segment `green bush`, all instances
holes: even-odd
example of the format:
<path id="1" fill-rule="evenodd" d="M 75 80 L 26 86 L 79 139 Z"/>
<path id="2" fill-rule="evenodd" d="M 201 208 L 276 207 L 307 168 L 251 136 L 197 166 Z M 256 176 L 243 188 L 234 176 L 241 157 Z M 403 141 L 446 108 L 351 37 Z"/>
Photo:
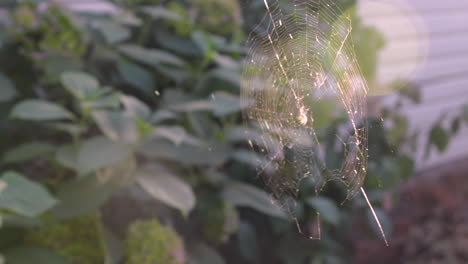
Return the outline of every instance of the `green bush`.
<path id="1" fill-rule="evenodd" d="M 100 223 L 99 216 L 95 213 L 72 219 L 59 221 L 49 214 L 41 218 L 42 222 L 40 227 L 29 230 L 25 235 L 25 241 L 26 245 L 41 246 L 54 250 L 72 263 L 76 264 L 80 263 L 101 264 L 104 262 L 104 257 L 103 238 L 99 227 Z"/>
<path id="2" fill-rule="evenodd" d="M 184 263 L 186 259 L 196 263 L 299 263 L 307 261 L 343 260 L 346 264 L 353 254 L 347 233 L 353 209 L 366 207 L 361 198 L 339 207 L 347 192 L 340 184 L 331 183 L 317 196 L 315 182 L 302 179 L 299 197 L 285 197 L 295 205 L 295 212 L 285 212 L 272 203 L 272 195 L 266 191 L 257 169 L 268 161 L 262 149 L 265 134 L 254 124 L 244 122 L 241 113 L 246 107 L 240 100 L 241 75 L 247 51 L 244 41 L 256 26 L 265 10 L 263 0 L 244 1 L 226 0 L 167 1 L 157 0 L 106 1 L 111 11 L 81 12 L 47 1 L 10 1 L 5 5 L 0 22 L 0 80 L 0 137 L 4 139 L 0 143 L 0 250 L 7 260 L 19 260 L 23 263 L 38 263 L 37 257 L 54 260 L 65 258 L 74 263 L 103 263 L 104 256 L 122 262 L 122 245 L 129 263 Z M 418 95 L 403 82 L 396 84 L 400 90 L 399 102 L 382 113 L 394 127 L 383 127 L 379 117 L 369 119 L 369 167 L 365 186 L 376 207 L 383 192 L 395 188 L 399 182 L 413 174 L 414 162 L 411 155 L 401 150 L 415 141 L 400 110 L 401 101 L 417 102 Z M 361 24 L 352 9 L 354 43 L 366 78 L 370 81 L 374 78 L 377 53 L 384 43 L 377 31 Z M 336 146 L 338 132 L 347 117 L 333 112 L 334 102 L 323 100 L 315 103 L 317 134 L 326 146 Z M 445 150 L 450 138 L 467 118 L 467 109 L 460 109 L 448 130 L 442 120 L 431 128 L 427 152 Z M 97 217 L 117 192 L 123 204 L 136 197 L 136 206 L 120 208 L 137 215 L 122 214 L 119 219 L 102 219 Z M 314 226 L 318 210 L 323 217 L 322 241 L 304 240 L 288 213 L 294 213 L 298 224 Z M 267 181 L 270 185 L 293 176 L 294 168 L 290 164 Z M 159 208 L 151 211 L 151 217 L 158 217 L 177 229 L 177 233 L 155 221 L 132 221 L 147 217 L 147 206 Z M 113 221 L 130 225 L 127 240 L 119 236 Z M 340 154 L 331 150 L 327 159 L 334 159 Z M 352 6 L 355 1 L 339 1 L 345 6 Z M 280 1 L 284 8 L 292 8 L 288 1 Z M 99 227 L 106 231 L 102 240 Z M 341 166 L 340 160 L 336 159 L 334 165 Z"/>
<path id="3" fill-rule="evenodd" d="M 125 258 L 127 264 L 151 264 L 156 263 L 179 264 L 185 263 L 185 252 L 183 242 L 174 230 L 168 227 L 163 226 L 156 220 L 148 220 L 146 221 L 137 221 L 131 224 L 129 228 L 126 240 Z"/>

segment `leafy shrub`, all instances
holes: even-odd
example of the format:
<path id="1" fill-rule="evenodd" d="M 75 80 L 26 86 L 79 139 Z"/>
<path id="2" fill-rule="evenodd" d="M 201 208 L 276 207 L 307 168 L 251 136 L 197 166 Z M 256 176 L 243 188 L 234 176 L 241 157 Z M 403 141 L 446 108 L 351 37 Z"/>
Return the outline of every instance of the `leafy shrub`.
<path id="1" fill-rule="evenodd" d="M 131 264 L 148 264 L 157 263 L 178 264 L 185 263 L 185 253 L 183 243 L 175 231 L 168 227 L 163 226 L 156 220 L 150 220 L 146 221 L 136 221 L 130 225 L 126 241 L 126 263 Z"/>
<path id="2" fill-rule="evenodd" d="M 0 249 L 11 263 L 40 263 L 37 259 L 62 260 L 61 254 L 72 261 L 82 261 L 75 254 L 87 259 L 82 263 L 96 263 L 104 256 L 115 255 L 115 263 L 122 259 L 117 244 L 127 244 L 125 255 L 131 263 L 143 264 L 155 257 L 157 263 L 182 263 L 187 259 L 195 263 L 277 263 L 300 263 L 313 260 L 322 263 L 326 260 L 349 259 L 352 252 L 346 232 L 353 207 L 364 208 L 362 199 L 340 208 L 344 192 L 341 187 L 331 184 L 317 198 L 313 184 L 304 180 L 301 186 L 301 197 L 297 201 L 298 221 L 311 225 L 318 210 L 324 217 L 322 241 L 308 241 L 298 234 L 296 225 L 287 221 L 287 215 L 273 204 L 263 182 L 259 180 L 256 167 L 265 160 L 261 152 L 250 151 L 251 147 L 260 148 L 262 135 L 257 126 L 243 123 L 240 113 L 247 105 L 239 103 L 240 75 L 245 54 L 244 37 L 255 27 L 264 8 L 263 1 L 241 1 L 244 13 L 235 0 L 216 1 L 208 0 L 186 1 L 130 0 L 126 1 L 106 1 L 110 10 L 88 12 L 75 10 L 47 1 L 10 1 L 0 23 L 0 60 L 6 62 L 0 65 L 0 136 L 5 139 L 0 142 L 0 204 L 2 223 L 0 230 Z M 384 111 L 384 118 L 395 126 L 383 127 L 379 119 L 371 119 L 369 176 L 365 184 L 377 204 L 383 189 L 390 189 L 413 172 L 413 158 L 402 150 L 414 140 L 407 130 L 407 122 L 396 105 Z M 112 223 L 104 222 L 95 215 L 117 193 L 137 197 L 143 208 L 149 201 L 164 209 L 155 212 L 178 230 L 178 234 L 154 220 L 147 222 L 136 221 L 130 228 L 127 239 L 116 235 L 114 243 L 106 237 L 100 247 L 96 221 L 107 230 Z M 364 55 L 359 59 L 369 80 L 373 78 L 376 54 L 382 43 L 377 32 L 356 22 L 354 34 L 356 48 Z M 324 101 L 317 105 L 317 123 L 328 141 L 334 143 L 336 131 L 344 119 L 329 113 L 334 105 Z M 441 122 L 432 130 L 429 145 L 443 151 L 448 143 L 447 139 L 467 117 L 465 109 L 455 118 L 450 130 Z M 75 241 L 75 225 L 91 226 L 82 232 L 93 241 L 83 246 L 79 235 Z M 400 101 L 414 98 L 414 94 L 403 91 Z M 35 227 L 40 219 L 44 220 L 43 227 Z M 182 241 L 190 241 L 185 252 Z M 25 242 L 48 247 L 26 246 Z M 43 214 L 55 216 L 42 219 Z M 345 6 L 354 1 L 342 1 Z M 20 238 L 26 232 L 26 241 Z"/>
<path id="3" fill-rule="evenodd" d="M 40 227 L 32 229 L 25 234 L 25 243 L 29 245 L 42 246 L 54 250 L 72 263 L 79 263 L 100 264 L 104 262 L 103 238 L 99 227 L 100 223 L 98 215 L 95 213 L 72 219 L 59 221 L 55 219 L 50 215 L 41 216 L 42 223 Z"/>

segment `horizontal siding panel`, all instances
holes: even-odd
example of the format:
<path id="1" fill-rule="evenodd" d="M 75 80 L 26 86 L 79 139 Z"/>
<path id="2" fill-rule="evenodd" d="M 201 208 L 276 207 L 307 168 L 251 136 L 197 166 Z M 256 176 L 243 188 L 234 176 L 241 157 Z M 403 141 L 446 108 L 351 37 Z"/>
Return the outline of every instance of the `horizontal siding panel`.
<path id="1" fill-rule="evenodd" d="M 406 1 L 390 0 L 382 0 L 378 1 L 372 0 L 361 0 L 360 3 L 366 2 L 371 3 L 384 3 L 395 7 L 404 12 L 405 12 L 405 15 L 411 14 L 416 12 L 420 15 L 428 16 L 429 15 L 435 15 L 451 13 L 463 11 L 468 9 L 468 2 L 465 0 L 446 0 L 442 1 L 432 0 L 410 0 Z M 385 19 L 388 17 L 402 16 L 401 12 L 396 12 L 393 10 L 383 10 L 381 9 L 377 10 L 363 9 L 360 6 L 360 15 L 371 18 L 380 18 Z"/>
<path id="2" fill-rule="evenodd" d="M 411 81 L 420 87 L 422 102 L 418 104 L 404 103 L 401 111 L 408 119 L 411 131 L 420 131 L 416 167 L 420 169 L 437 166 L 455 159 L 468 155 L 468 128 L 466 124 L 451 140 L 450 144 L 445 152 L 441 154 L 433 149 L 429 158 L 424 160 L 425 148 L 431 128 L 444 113 L 442 123 L 447 129 L 454 117 L 460 114 L 462 106 L 468 103 L 468 0 L 433 1 L 421 0 L 408 0 L 406 11 L 402 13 L 375 10 L 362 13 L 364 23 L 375 27 L 385 36 L 387 45 L 379 55 L 379 66 L 377 70 L 377 80 L 381 83 L 388 83 L 397 79 L 403 79 Z M 399 98 L 394 94 L 383 97 L 382 101 L 383 105 L 392 105 Z M 394 5 L 399 3 L 392 0 L 378 0 L 373 2 L 381 2 Z"/>

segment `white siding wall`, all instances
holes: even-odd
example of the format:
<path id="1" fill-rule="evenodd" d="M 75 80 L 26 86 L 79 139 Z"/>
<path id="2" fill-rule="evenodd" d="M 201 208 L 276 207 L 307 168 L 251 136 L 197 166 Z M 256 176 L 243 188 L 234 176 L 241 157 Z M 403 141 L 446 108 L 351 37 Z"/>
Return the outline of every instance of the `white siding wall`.
<path id="1" fill-rule="evenodd" d="M 433 150 L 428 160 L 423 159 L 423 144 L 425 144 L 430 127 L 439 118 L 441 114 L 447 112 L 446 126 L 461 105 L 468 103 L 468 0 L 409 0 L 405 1 L 387 0 L 360 0 L 360 13 L 365 24 L 373 25 L 381 31 L 386 39 L 386 46 L 379 58 L 378 81 L 382 83 L 387 83 L 398 78 L 402 78 L 412 81 L 420 85 L 422 94 L 422 103 L 418 105 L 405 105 L 404 112 L 410 120 L 411 129 L 421 131 L 420 146 L 421 151 L 418 156 L 417 167 L 423 169 L 436 166 L 448 161 L 468 156 L 468 130 L 466 126 L 452 139 L 446 153 L 440 154 Z M 392 102 L 392 94 L 383 98 L 384 103 Z"/>

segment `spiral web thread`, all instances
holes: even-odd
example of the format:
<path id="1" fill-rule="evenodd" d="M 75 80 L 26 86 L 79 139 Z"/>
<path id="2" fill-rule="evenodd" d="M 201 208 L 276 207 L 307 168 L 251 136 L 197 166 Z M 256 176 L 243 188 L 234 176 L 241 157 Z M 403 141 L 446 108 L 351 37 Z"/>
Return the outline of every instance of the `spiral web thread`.
<path id="1" fill-rule="evenodd" d="M 242 100 L 256 100 L 245 112 L 247 119 L 256 121 L 263 134 L 257 143 L 268 158 L 260 170 L 264 176 L 267 185 L 271 188 L 276 203 L 294 217 L 293 212 L 301 181 L 307 178 L 315 184 L 317 193 L 328 181 L 337 180 L 344 184 L 348 191 L 347 200 L 360 191 L 368 201 L 362 186 L 366 173 L 368 149 L 367 144 L 366 104 L 367 86 L 356 61 L 350 36 L 352 28 L 351 19 L 332 2 L 323 0 L 294 0 L 292 9 L 282 10 L 281 3 L 276 0 L 264 0 L 266 14 L 263 20 L 248 39 L 250 51 L 245 62 L 242 83 Z M 343 153 L 341 166 L 336 168 L 329 167 L 325 159 L 328 147 L 321 144 L 314 122 L 314 106 L 319 100 L 331 98 L 336 101 L 336 106 L 345 111 L 349 122 L 341 127 L 335 135 L 339 143 L 334 149 Z M 272 171 L 290 164 L 296 172 L 273 175 Z M 386 241 L 383 231 L 370 203 L 368 202 L 383 236 Z M 318 231 L 321 225 L 317 219 Z"/>

